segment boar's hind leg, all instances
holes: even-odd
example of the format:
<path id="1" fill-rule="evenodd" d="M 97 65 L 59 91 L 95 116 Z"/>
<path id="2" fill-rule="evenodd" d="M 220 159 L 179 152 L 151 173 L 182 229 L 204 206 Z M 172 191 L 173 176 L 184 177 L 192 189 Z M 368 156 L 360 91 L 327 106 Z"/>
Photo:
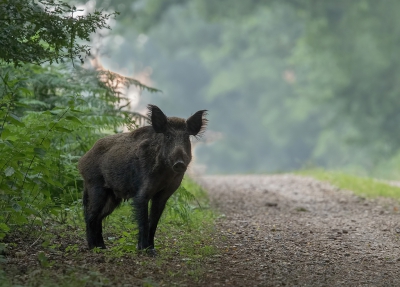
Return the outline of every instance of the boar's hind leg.
<path id="1" fill-rule="evenodd" d="M 106 248 L 104 242 L 102 235 L 102 222 L 103 218 L 110 214 L 114 209 L 122 201 L 117 199 L 116 199 L 111 189 L 107 189 L 101 186 L 101 187 L 95 186 L 97 187 L 91 187 L 87 189 L 87 204 L 85 207 L 85 212 L 86 232 L 89 249 L 91 249 L 95 247 Z"/>

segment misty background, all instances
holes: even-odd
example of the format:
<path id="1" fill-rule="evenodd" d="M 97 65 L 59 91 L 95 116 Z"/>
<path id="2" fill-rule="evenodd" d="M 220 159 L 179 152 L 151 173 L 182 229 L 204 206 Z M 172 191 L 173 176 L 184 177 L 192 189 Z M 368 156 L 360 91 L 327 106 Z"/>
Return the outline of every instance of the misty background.
<path id="1" fill-rule="evenodd" d="M 119 11 L 120 15 L 111 24 L 113 30 L 94 40 L 99 60 L 105 68 L 137 79 L 163 91 L 155 94 L 130 92 L 135 111 L 144 111 L 148 102 L 157 105 L 169 116 L 187 117 L 201 109 L 208 109 L 209 129 L 195 152 L 196 164 L 204 166 L 207 173 L 247 173 L 284 172 L 298 169 L 319 167 L 345 170 L 383 178 L 398 177 L 400 168 L 400 59 L 399 55 L 400 39 L 400 2 L 395 0 L 380 1 L 372 0 L 345 1 L 291 0 L 282 1 L 202 0 L 138 0 L 99 0 L 86 2 L 87 9 L 102 8 L 108 11 Z"/>

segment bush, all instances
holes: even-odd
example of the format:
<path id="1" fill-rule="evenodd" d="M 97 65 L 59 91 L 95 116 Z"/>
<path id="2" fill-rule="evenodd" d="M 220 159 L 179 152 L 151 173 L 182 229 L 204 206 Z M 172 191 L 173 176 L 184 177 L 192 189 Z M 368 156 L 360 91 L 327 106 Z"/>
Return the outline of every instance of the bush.
<path id="1" fill-rule="evenodd" d="M 1 86 L 0 111 L 0 151 L 3 156 L 0 159 L 0 222 L 0 239 L 13 226 L 43 224 L 48 216 L 62 217 L 62 211 L 64 207 L 80 201 L 82 182 L 76 168 L 78 158 L 86 152 L 98 138 L 127 126 L 134 129 L 137 125 L 135 119 L 141 116 L 136 113 L 119 110 L 115 104 L 123 98 L 120 89 L 106 84 L 110 77 L 119 77 L 125 88 L 136 81 L 110 72 L 96 72 L 65 66 L 25 66 L 19 69 L 4 65 L 0 67 Z M 22 78 L 21 74 L 28 75 L 30 78 Z"/>

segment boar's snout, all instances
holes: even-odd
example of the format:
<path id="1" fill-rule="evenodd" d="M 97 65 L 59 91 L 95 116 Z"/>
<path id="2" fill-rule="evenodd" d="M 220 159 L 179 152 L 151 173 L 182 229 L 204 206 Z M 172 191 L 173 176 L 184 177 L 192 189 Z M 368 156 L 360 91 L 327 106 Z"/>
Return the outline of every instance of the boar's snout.
<path id="1" fill-rule="evenodd" d="M 187 165 L 182 161 L 178 161 L 174 163 L 173 168 L 174 172 L 178 173 L 182 173 L 186 171 L 187 167 Z"/>

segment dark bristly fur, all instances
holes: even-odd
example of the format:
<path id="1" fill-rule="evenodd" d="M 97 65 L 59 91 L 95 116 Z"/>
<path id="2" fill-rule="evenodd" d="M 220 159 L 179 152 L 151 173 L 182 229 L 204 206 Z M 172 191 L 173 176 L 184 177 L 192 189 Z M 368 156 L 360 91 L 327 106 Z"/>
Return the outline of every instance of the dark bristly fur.
<path id="1" fill-rule="evenodd" d="M 78 168 L 84 180 L 84 188 L 83 201 L 88 245 L 90 249 L 96 247 L 105 248 L 102 232 L 102 220 L 107 216 L 124 200 L 132 198 L 139 230 L 138 248 L 151 250 L 154 254 L 154 237 L 159 219 L 165 207 L 166 202 L 179 186 L 192 157 L 189 136 L 199 136 L 205 129 L 207 122 L 205 110 L 198 111 L 186 120 L 174 117 L 166 117 L 158 107 L 153 105 L 148 105 L 151 126 L 142 127 L 129 133 L 117 134 L 98 140 L 92 148 L 79 161 Z M 150 215 L 148 213 L 148 204 L 151 199 Z"/>

